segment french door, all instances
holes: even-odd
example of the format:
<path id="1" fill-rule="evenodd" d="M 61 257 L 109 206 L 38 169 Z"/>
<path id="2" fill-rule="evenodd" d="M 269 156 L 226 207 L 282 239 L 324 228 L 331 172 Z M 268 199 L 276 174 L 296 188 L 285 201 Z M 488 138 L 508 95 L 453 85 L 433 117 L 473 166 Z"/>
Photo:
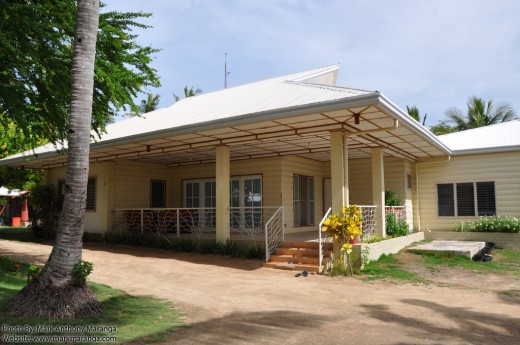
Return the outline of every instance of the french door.
<path id="1" fill-rule="evenodd" d="M 260 207 L 262 206 L 262 179 L 261 175 L 252 175 L 250 176 L 240 176 L 232 177 L 230 181 L 230 206 L 231 210 L 230 219 L 230 224 L 232 228 L 239 228 L 241 225 L 250 228 L 261 228 L 262 222 L 262 211 Z M 215 179 L 199 179 L 195 180 L 184 180 L 184 207 L 191 208 L 214 208 L 216 205 L 216 184 Z M 214 226 L 215 222 L 214 213 L 210 223 Z"/>

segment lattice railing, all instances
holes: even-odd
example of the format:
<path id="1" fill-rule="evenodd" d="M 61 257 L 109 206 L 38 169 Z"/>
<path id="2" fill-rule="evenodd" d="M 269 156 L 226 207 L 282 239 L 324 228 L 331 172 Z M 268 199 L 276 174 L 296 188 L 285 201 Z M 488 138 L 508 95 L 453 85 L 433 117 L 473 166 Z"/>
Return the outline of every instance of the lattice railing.
<path id="1" fill-rule="evenodd" d="M 122 233 L 134 233 L 159 235 L 174 234 L 178 236 L 185 234 L 201 237 L 215 232 L 216 216 L 214 208 L 152 208 L 139 209 L 136 208 L 132 209 L 114 209 L 114 221 L 113 228 L 115 232 Z"/>
<path id="2" fill-rule="evenodd" d="M 262 240 L 264 236 L 265 225 L 280 208 L 279 206 L 272 207 L 270 206 L 264 206 L 260 207 L 229 207 L 231 236 L 234 239 L 243 239 Z"/>
<path id="3" fill-rule="evenodd" d="M 208 208 L 133 208 L 131 209 L 114 209 L 114 216 L 113 231 L 119 233 L 130 233 L 163 235 L 190 236 L 200 238 L 214 236 L 216 231 L 216 208 Z M 263 240 L 266 224 L 281 207 L 237 207 L 229 208 L 230 236 L 233 239 Z"/>
<path id="4" fill-rule="evenodd" d="M 385 215 L 389 213 L 394 213 L 397 221 L 405 221 L 407 220 L 406 213 L 406 207 L 404 206 L 385 206 Z"/>
<path id="5" fill-rule="evenodd" d="M 268 262 L 271 254 L 281 245 L 284 240 L 284 212 L 283 207 L 279 207 L 272 215 L 265 224 L 265 240 L 266 258 L 266 262 Z"/>

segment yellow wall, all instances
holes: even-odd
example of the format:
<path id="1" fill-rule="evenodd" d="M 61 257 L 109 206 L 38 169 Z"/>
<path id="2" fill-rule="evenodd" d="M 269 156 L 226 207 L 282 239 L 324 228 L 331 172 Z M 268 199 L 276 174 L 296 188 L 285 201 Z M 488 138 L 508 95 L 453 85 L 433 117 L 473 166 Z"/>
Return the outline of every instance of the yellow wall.
<path id="1" fill-rule="evenodd" d="M 89 178 L 96 178 L 96 210 L 86 210 L 85 215 L 85 226 L 84 231 L 93 233 L 98 232 L 102 232 L 111 225 L 112 217 L 112 199 L 113 187 L 110 173 L 114 163 L 99 163 L 91 164 L 89 170 Z M 64 181 L 66 176 L 66 167 L 61 168 L 56 168 L 46 171 L 47 184 L 52 185 L 58 193 L 58 181 Z"/>
<path id="2" fill-rule="evenodd" d="M 172 189 L 171 170 L 164 165 L 160 164 L 148 163 L 126 160 L 115 162 L 114 181 L 115 188 L 114 193 L 114 208 L 150 208 L 150 180 L 166 180 L 166 203 L 167 207 L 173 207 Z"/>
<path id="3" fill-rule="evenodd" d="M 293 156 L 287 156 L 282 158 L 282 174 L 281 193 L 283 201 L 286 229 L 286 233 L 300 232 L 304 231 L 317 230 L 317 227 L 323 216 L 323 172 L 322 163 L 317 161 Z M 311 226 L 306 226 L 294 227 L 293 186 L 293 177 L 295 174 L 315 177 L 314 179 L 315 219 L 315 225 Z"/>
<path id="4" fill-rule="evenodd" d="M 419 203 L 420 222 L 422 230 L 445 231 L 450 230 L 455 223 L 465 220 L 472 220 L 478 217 L 438 217 L 438 213 L 436 185 L 440 183 L 451 183 L 474 182 L 495 181 L 496 209 L 498 215 L 511 215 L 520 218 L 520 152 L 485 154 L 458 156 L 453 156 L 449 162 L 417 164 L 418 173 Z"/>

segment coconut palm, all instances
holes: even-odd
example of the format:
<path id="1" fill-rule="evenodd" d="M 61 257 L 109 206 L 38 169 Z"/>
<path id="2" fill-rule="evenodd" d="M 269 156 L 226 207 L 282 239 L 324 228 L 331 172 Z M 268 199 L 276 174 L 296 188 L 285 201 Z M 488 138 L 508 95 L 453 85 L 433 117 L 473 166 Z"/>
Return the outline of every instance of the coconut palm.
<path id="1" fill-rule="evenodd" d="M 495 108 L 493 101 L 486 101 L 475 96 L 473 96 L 468 99 L 467 106 L 467 113 L 463 114 L 461 110 L 454 107 L 447 110 L 446 115 L 453 124 L 455 131 L 459 131 L 474 128 L 486 126 L 513 120 L 517 118 L 516 113 L 512 106 L 507 103 L 498 104 Z"/>
<path id="2" fill-rule="evenodd" d="M 412 107 L 407 106 L 407 111 L 409 115 L 424 126 L 426 121 L 427 116 L 427 112 L 424 116 L 421 122 L 421 118 L 419 110 L 416 106 L 412 106 Z"/>
<path id="3" fill-rule="evenodd" d="M 202 93 L 202 91 L 200 88 L 194 89 L 194 87 L 187 88 L 189 87 L 185 85 L 184 90 L 184 94 L 185 98 L 192 97 Z M 178 102 L 180 99 L 180 97 L 175 94 L 173 94 L 173 96 L 175 100 L 175 102 Z"/>
<path id="4" fill-rule="evenodd" d="M 146 100 L 142 100 L 140 105 L 139 114 L 144 114 L 155 110 L 159 107 L 158 106 L 160 99 L 160 95 L 153 95 L 152 93 L 148 93 L 147 96 Z"/>
<path id="5" fill-rule="evenodd" d="M 35 316 L 45 318 L 72 318 L 101 313 L 101 306 L 85 281 L 77 278 L 73 272 L 82 259 L 82 239 L 84 228 L 84 218 L 89 170 L 89 155 L 94 83 L 94 66 L 99 16 L 99 0 L 78 0 L 73 53 L 72 76 L 72 96 L 68 126 L 68 156 L 63 209 L 53 249 L 42 271 L 11 299 L 8 310 L 15 316 Z"/>

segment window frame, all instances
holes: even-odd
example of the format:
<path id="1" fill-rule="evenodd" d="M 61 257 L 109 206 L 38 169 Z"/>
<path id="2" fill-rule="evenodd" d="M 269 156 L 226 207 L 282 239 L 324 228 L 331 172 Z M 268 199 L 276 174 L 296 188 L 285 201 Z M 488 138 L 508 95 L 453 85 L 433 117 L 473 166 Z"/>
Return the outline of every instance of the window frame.
<path id="1" fill-rule="evenodd" d="M 97 177 L 90 177 L 88 178 L 86 194 L 87 193 L 85 201 L 85 212 L 96 212 L 97 202 Z M 58 207 L 61 211 L 63 207 L 64 197 L 65 192 L 64 188 L 66 180 L 61 179 L 57 181 L 58 197 Z M 93 206 L 89 208 L 88 201 L 89 186 L 91 182 L 92 180 L 94 185 L 93 191 L 94 195 L 93 200 Z"/>
<path id="2" fill-rule="evenodd" d="M 437 206 L 437 217 L 443 218 L 447 217 L 468 218 L 473 218 L 485 216 L 492 216 L 497 215 L 497 209 L 496 182 L 487 180 L 485 181 L 475 181 L 467 182 L 465 181 L 441 183 L 436 183 L 435 186 Z M 440 215 L 440 203 L 439 186 L 443 185 L 452 185 L 453 209 L 453 215 Z M 459 189 L 462 189 L 465 184 L 472 184 L 472 201 L 473 215 L 460 215 L 459 208 Z M 488 186 L 492 185 L 492 202 L 494 203 L 494 214 L 484 213 L 481 211 L 483 207 L 478 207 L 487 202 L 489 205 L 490 201 L 482 200 L 480 204 L 478 195 L 483 193 L 485 191 L 479 189 L 479 184 Z M 491 189 L 488 189 L 488 194 Z"/>
<path id="3" fill-rule="evenodd" d="M 316 217 L 315 215 L 316 211 L 315 184 L 315 180 L 314 176 L 305 175 L 299 174 L 293 174 L 293 227 L 301 227 L 316 226 Z M 312 192 L 306 191 L 304 194 L 303 199 L 299 196 L 297 197 L 295 188 L 296 184 L 295 179 L 297 178 L 301 181 L 298 181 L 298 189 L 302 186 L 308 187 L 309 181 L 312 181 Z M 297 207 L 299 207 L 301 211 L 297 212 Z M 311 199 L 309 198 L 309 194 L 313 198 Z M 305 211 L 302 214 L 301 210 Z M 301 219 L 297 219 L 298 216 Z M 304 222 L 301 221 L 304 219 Z"/>

